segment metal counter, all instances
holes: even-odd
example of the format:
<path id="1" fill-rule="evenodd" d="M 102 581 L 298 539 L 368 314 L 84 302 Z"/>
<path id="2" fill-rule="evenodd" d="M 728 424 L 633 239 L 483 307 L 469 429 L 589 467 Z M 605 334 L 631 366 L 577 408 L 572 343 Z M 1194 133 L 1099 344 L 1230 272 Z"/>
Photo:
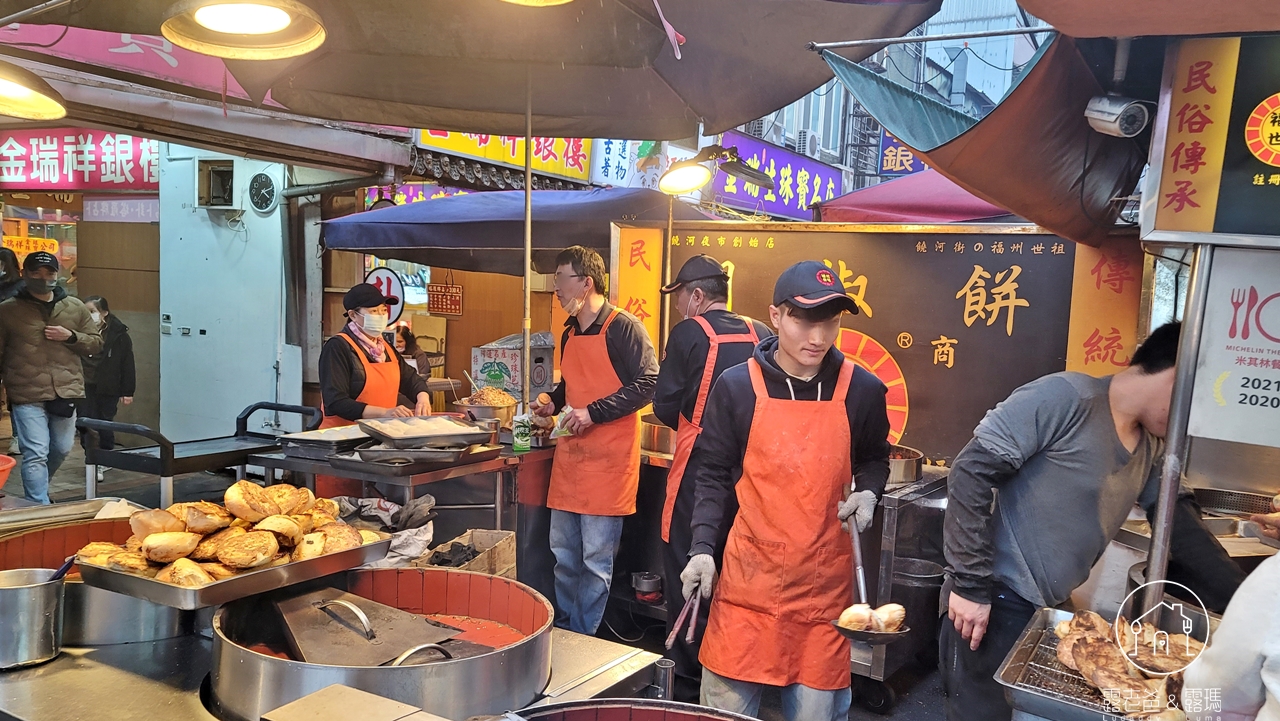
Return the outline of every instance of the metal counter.
<path id="1" fill-rule="evenodd" d="M 40 666 L 0 673 L 0 721 L 155 721 L 218 721 L 201 702 L 201 687 L 211 665 L 211 641 L 201 636 L 190 635 L 156 642 L 67 649 L 56 659 Z M 656 654 L 555 628 L 552 637 L 552 674 L 545 699 L 537 704 L 594 698 L 635 695 L 650 684 Z"/>

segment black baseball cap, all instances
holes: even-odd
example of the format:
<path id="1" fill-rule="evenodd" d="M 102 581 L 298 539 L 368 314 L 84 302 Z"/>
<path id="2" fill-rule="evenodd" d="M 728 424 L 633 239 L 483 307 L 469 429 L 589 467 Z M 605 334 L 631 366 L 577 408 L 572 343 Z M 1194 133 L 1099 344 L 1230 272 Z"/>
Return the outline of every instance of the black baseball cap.
<path id="1" fill-rule="evenodd" d="M 698 254 L 687 260 L 683 265 L 673 281 L 660 289 L 663 294 L 673 293 L 679 290 L 684 284 L 695 281 L 713 278 L 728 278 L 728 274 L 724 270 L 720 262 L 711 256 L 704 254 Z"/>
<path id="2" fill-rule="evenodd" d="M 57 272 L 60 268 L 58 260 L 53 254 L 43 251 L 37 251 L 28 254 L 23 261 L 23 270 L 29 272 L 42 267 L 48 267 Z"/>
<path id="3" fill-rule="evenodd" d="M 843 283 L 829 267 L 819 261 L 803 261 L 787 268 L 778 278 L 775 284 L 773 299 L 773 306 L 781 306 L 784 301 L 789 301 L 797 306 L 805 308 L 814 308 L 831 303 L 839 304 L 842 310 L 846 310 L 853 314 L 858 314 L 857 304 L 844 290 Z"/>
<path id="4" fill-rule="evenodd" d="M 365 282 L 354 286 L 344 295 L 343 304 L 346 311 L 356 309 L 377 307 L 383 305 L 394 305 L 399 303 L 398 299 L 392 296 L 386 296 L 373 285 Z"/>

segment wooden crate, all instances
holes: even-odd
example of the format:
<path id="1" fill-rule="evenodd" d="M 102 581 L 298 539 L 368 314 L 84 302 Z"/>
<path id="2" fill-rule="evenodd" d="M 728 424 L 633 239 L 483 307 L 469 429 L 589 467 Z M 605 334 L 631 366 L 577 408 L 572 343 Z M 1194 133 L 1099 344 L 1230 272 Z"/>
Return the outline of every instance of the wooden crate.
<path id="1" fill-rule="evenodd" d="M 516 579 L 516 552 L 515 533 L 510 531 L 479 529 L 471 529 L 458 537 L 431 549 L 427 554 L 414 560 L 411 565 L 417 567 L 430 567 L 427 561 L 433 551 L 447 549 L 452 543 L 472 544 L 480 554 L 459 569 Z"/>

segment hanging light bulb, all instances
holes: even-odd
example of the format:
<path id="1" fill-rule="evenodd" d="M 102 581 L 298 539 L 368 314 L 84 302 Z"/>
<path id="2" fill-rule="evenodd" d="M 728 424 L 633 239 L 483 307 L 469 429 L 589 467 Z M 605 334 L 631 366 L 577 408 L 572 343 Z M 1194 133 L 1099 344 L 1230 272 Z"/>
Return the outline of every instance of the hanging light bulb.
<path id="1" fill-rule="evenodd" d="M 547 7 L 566 4 L 574 0 L 502 0 L 505 2 L 518 5 L 530 7 Z"/>
<path id="2" fill-rule="evenodd" d="M 312 10 L 296 0 L 262 0 L 240 1 L 212 0 L 183 0 L 170 8 L 161 29 L 163 36 L 176 45 L 200 53 L 229 59 L 266 60 L 294 57 L 313 51 L 325 42 L 326 32 L 320 17 Z"/>
<path id="3" fill-rule="evenodd" d="M 40 77 L 23 68 L 0 60 L 0 115 L 30 120 L 57 120 L 66 116 L 66 104 L 62 96 Z"/>

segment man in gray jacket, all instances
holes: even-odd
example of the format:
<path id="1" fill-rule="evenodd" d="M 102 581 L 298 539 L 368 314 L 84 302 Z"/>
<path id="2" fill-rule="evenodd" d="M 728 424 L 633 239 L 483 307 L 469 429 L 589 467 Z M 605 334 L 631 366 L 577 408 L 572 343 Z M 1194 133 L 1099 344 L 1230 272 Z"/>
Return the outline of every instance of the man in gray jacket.
<path id="1" fill-rule="evenodd" d="M 1156 330 L 1134 353 L 1130 367 L 1115 376 L 1099 378 L 1069 372 L 1052 374 L 1023 386 L 987 414 L 957 458 L 948 480 L 948 506 L 944 526 L 944 551 L 949 567 L 944 591 L 950 622 L 943 622 L 939 641 L 948 721 L 998 721 L 1011 719 L 1012 711 L 993 675 L 1039 607 L 1062 605 L 1085 579 L 1137 502 L 1150 514 L 1156 500 L 1174 378 L 1180 326 L 1173 322 Z M 1221 611 L 1245 576 L 1201 521 L 1193 499 L 1184 495 L 1176 508 L 1169 577 L 1193 588 L 1213 610 Z"/>
<path id="2" fill-rule="evenodd" d="M 24 286 L 16 296 L 0 303 L 0 370 L 12 409 L 12 426 L 22 454 L 21 472 L 26 499 L 48 505 L 48 482 L 73 446 L 75 438 L 75 400 L 84 398 L 85 391 L 81 358 L 101 350 L 103 340 L 85 305 L 57 285 L 58 261 L 52 254 L 42 251 L 29 254 L 23 262 Z"/>

